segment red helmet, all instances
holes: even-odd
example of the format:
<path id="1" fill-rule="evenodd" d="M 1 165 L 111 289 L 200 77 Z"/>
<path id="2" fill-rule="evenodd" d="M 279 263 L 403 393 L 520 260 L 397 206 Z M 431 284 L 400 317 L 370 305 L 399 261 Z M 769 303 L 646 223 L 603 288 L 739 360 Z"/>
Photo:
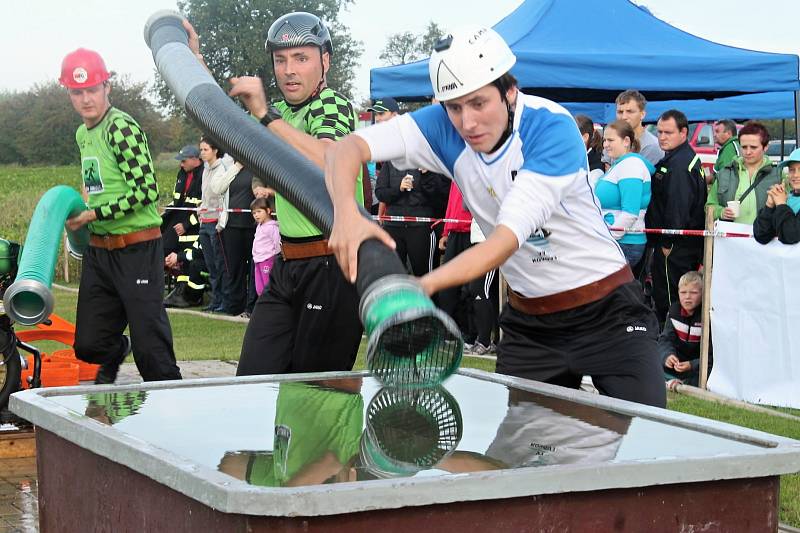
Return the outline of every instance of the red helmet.
<path id="1" fill-rule="evenodd" d="M 62 85 L 69 89 L 78 88 L 85 88 L 97 85 L 109 79 L 110 75 L 106 68 L 104 61 L 97 52 L 83 48 L 79 48 L 66 56 L 62 62 L 61 73 L 59 80 Z"/>

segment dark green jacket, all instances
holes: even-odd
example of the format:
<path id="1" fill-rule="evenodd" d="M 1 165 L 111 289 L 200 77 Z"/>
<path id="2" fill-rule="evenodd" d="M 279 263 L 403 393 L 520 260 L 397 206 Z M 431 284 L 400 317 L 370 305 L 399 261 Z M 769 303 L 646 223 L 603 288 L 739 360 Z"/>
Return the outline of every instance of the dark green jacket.
<path id="1" fill-rule="evenodd" d="M 729 201 L 740 199 L 735 196 L 739 183 L 739 170 L 743 162 L 741 157 L 737 157 L 718 172 L 715 180 L 710 188 L 706 205 L 714 206 L 714 218 L 719 219 L 723 209 Z M 756 194 L 756 212 L 766 205 L 767 191 L 774 185 L 780 183 L 780 174 L 775 164 L 763 166 L 753 179 L 759 182 L 750 194 Z"/>
<path id="2" fill-rule="evenodd" d="M 728 165 L 737 157 L 741 156 L 741 150 L 737 136 L 733 136 L 720 147 L 714 167 L 715 173 L 718 173 L 723 168 Z"/>

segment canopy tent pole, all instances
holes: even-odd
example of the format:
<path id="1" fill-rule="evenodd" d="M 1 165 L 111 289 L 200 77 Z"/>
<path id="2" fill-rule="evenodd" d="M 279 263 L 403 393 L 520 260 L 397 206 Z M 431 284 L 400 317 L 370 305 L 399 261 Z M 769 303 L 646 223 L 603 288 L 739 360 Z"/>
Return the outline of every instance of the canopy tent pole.
<path id="1" fill-rule="evenodd" d="M 785 157 L 785 148 L 786 126 L 786 120 L 781 118 L 781 130 L 780 153 L 780 161 L 782 162 Z"/>
<path id="2" fill-rule="evenodd" d="M 800 90 L 796 90 L 794 93 L 795 97 L 795 135 L 796 143 L 800 138 Z"/>

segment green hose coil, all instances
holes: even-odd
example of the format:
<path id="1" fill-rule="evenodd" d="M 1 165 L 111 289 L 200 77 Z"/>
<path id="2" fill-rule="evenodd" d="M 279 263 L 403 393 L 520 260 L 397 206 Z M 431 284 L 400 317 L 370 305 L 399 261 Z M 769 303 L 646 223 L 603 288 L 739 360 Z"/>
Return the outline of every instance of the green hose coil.
<path id="1" fill-rule="evenodd" d="M 53 298 L 51 288 L 58 256 L 60 242 L 65 221 L 86 209 L 86 205 L 78 192 L 67 186 L 60 185 L 52 188 L 45 193 L 39 201 L 32 216 L 19 264 L 16 280 L 6 291 L 4 301 L 6 312 L 14 321 L 24 325 L 34 325 L 42 322 L 48 318 L 53 308 Z M 80 259 L 89 241 L 89 231 L 85 226 L 76 231 L 67 233 L 70 254 Z"/>

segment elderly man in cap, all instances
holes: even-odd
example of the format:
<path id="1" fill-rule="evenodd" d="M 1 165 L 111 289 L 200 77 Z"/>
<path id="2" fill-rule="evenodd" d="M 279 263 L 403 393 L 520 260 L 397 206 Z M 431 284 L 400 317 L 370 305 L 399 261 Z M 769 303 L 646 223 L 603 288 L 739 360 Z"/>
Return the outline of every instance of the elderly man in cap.
<path id="1" fill-rule="evenodd" d="M 199 221 L 196 211 L 188 211 L 183 208 L 195 209 L 200 205 L 201 197 L 202 174 L 203 170 L 198 147 L 194 145 L 187 145 L 182 148 L 174 158 L 181 162 L 171 200 L 162 216 L 161 230 L 163 242 L 165 258 L 193 244 L 198 239 L 199 229 Z"/>

